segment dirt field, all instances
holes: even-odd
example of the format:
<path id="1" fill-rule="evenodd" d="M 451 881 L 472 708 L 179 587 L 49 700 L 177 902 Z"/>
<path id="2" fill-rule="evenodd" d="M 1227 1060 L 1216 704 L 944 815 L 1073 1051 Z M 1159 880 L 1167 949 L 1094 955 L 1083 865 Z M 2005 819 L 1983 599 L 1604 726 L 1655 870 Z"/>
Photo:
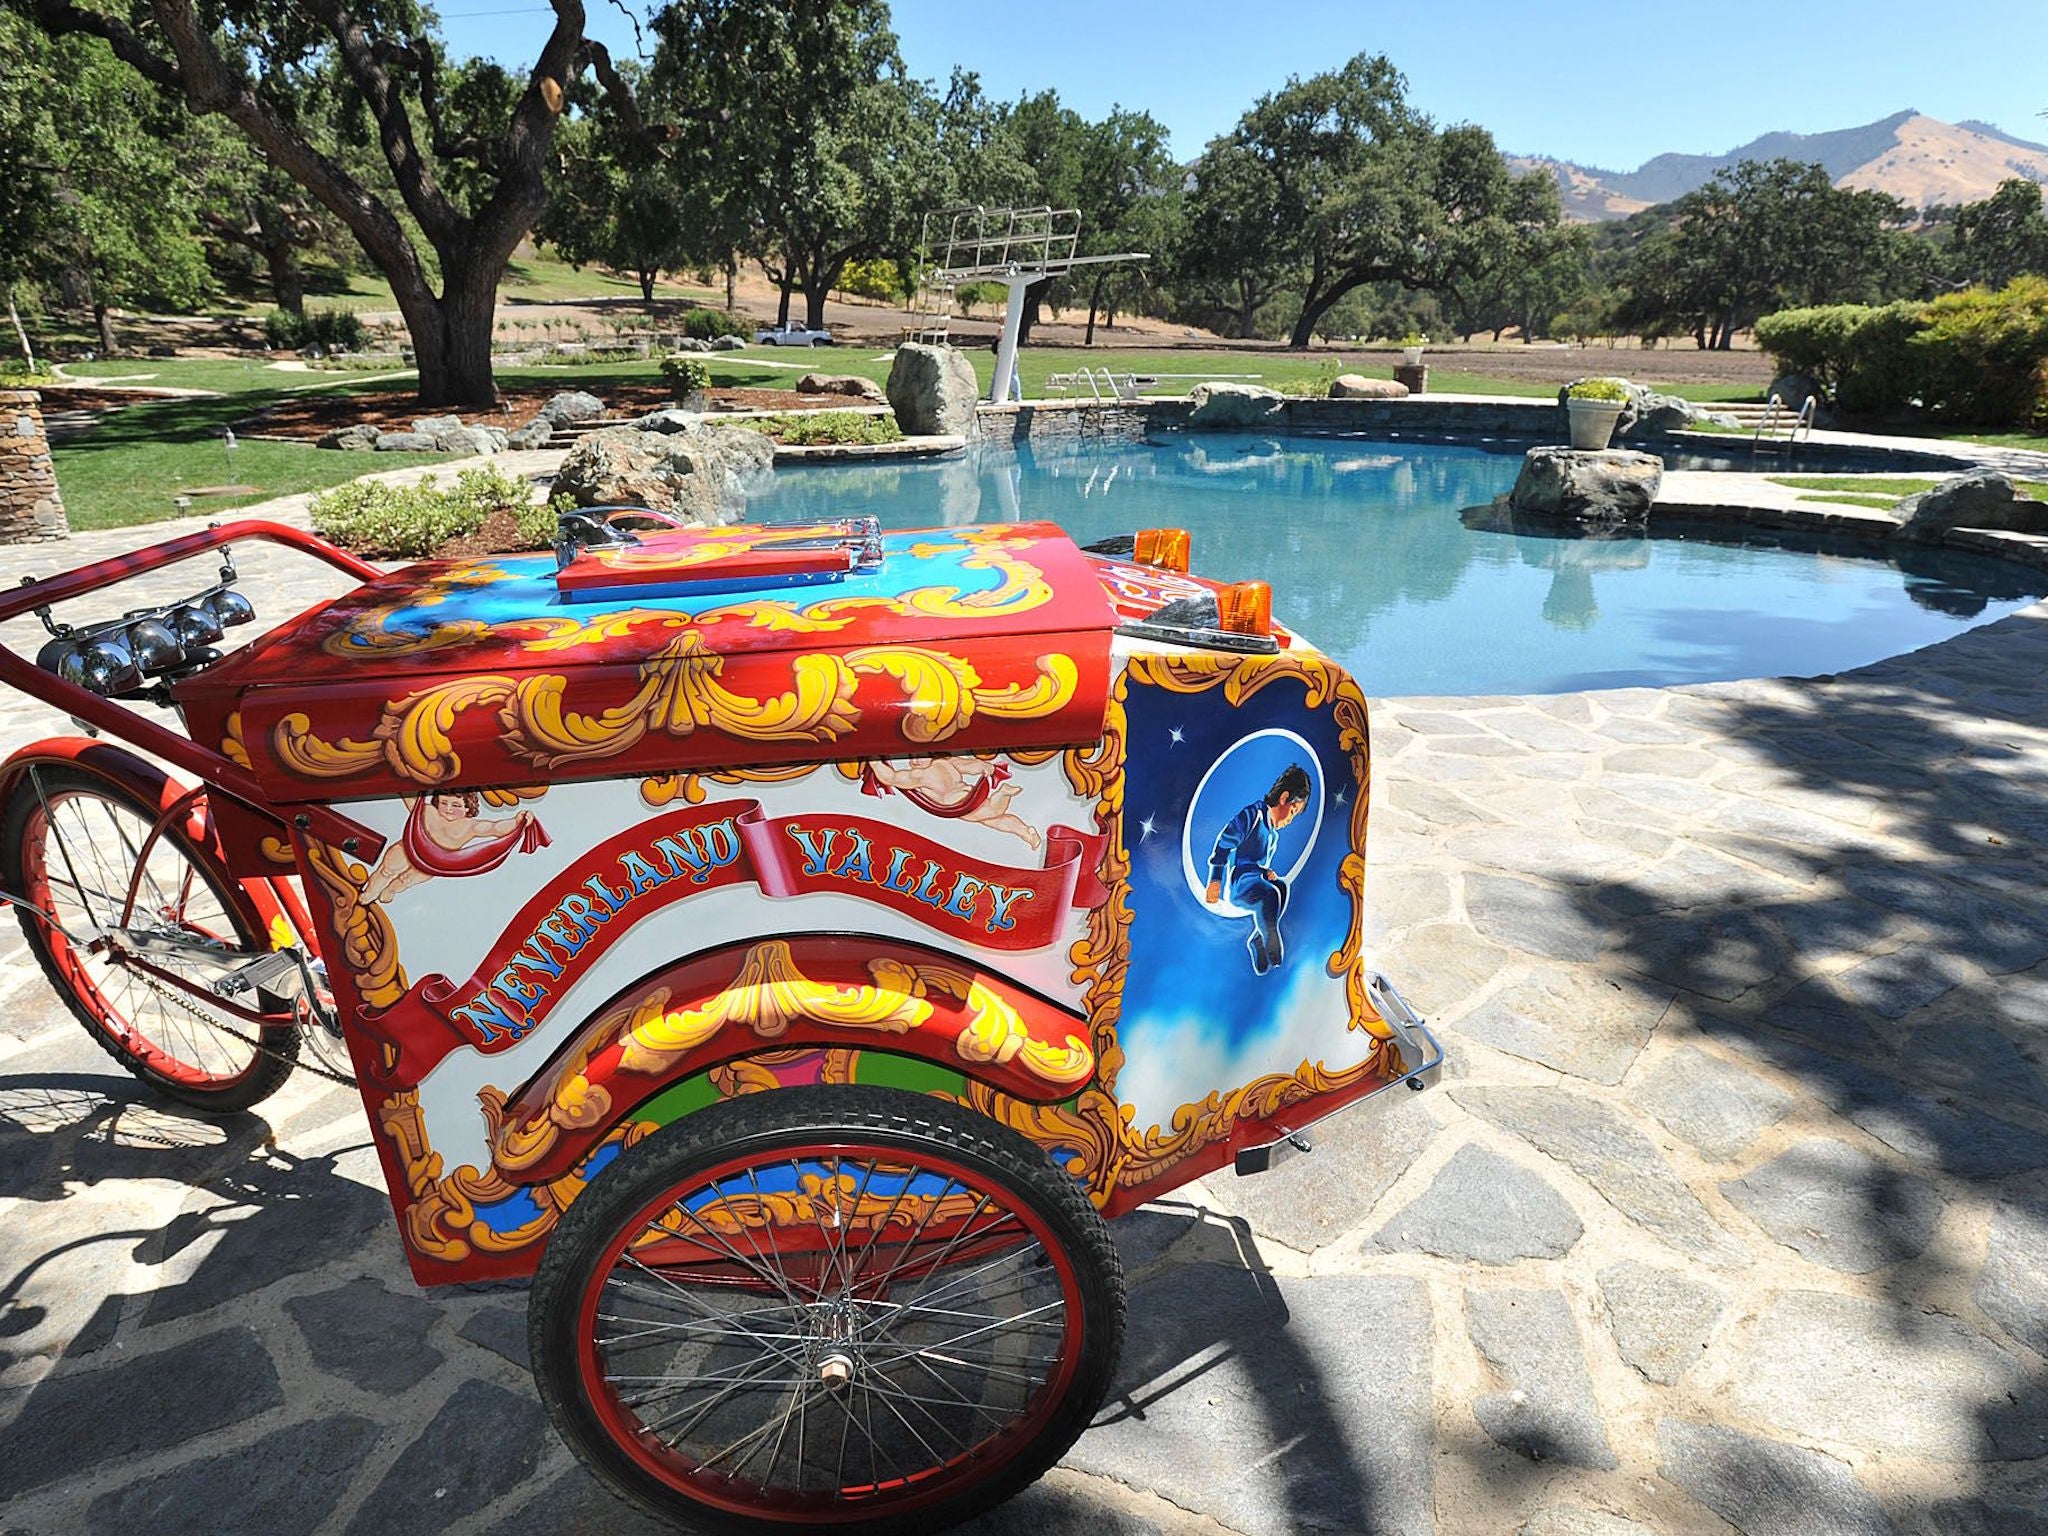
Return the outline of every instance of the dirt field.
<path id="1" fill-rule="evenodd" d="M 1649 350 L 1630 345 L 1610 347 L 1507 344 L 1429 347 L 1426 359 L 1437 369 L 1484 375 L 1496 378 L 1563 383 L 1589 375 L 1609 373 L 1631 377 L 1652 377 L 1671 384 L 1752 385 L 1760 390 L 1770 383 L 1774 372 L 1769 357 L 1749 347 L 1723 352 L 1697 350 L 1688 342 Z"/>
<path id="2" fill-rule="evenodd" d="M 239 433 L 313 440 L 328 430 L 365 423 L 393 430 L 406 430 L 424 411 L 408 393 L 400 391 L 387 395 L 308 394 L 278 403 L 233 423 Z M 751 388 L 716 388 L 709 392 L 714 405 L 747 410 L 808 410 L 841 408 L 862 402 L 839 396 L 797 394 L 793 391 Z M 608 382 L 601 389 L 609 418 L 629 417 L 666 408 L 674 403 L 665 385 L 631 386 Z M 545 388 L 515 388 L 503 391 L 503 411 L 488 418 L 489 424 L 512 430 L 532 420 L 550 397 L 564 389 L 578 387 L 573 379 Z M 481 413 L 460 412 L 476 423 L 487 420 Z"/>

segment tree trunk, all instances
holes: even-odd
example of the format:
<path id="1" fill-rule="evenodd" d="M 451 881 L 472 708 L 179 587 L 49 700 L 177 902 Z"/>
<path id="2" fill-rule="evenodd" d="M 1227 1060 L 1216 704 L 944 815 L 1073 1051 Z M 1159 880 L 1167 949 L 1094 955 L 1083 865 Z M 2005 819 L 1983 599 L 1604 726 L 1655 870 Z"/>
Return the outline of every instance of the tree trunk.
<path id="1" fill-rule="evenodd" d="M 1291 350 L 1307 350 L 1311 345 L 1315 326 L 1328 311 L 1343 295 L 1346 290 L 1340 288 L 1325 293 L 1305 303 L 1304 307 L 1290 335 L 1288 345 Z"/>
<path id="2" fill-rule="evenodd" d="M 829 287 L 820 281 L 805 290 L 805 325 L 813 330 L 825 328 L 825 308 Z"/>
<path id="3" fill-rule="evenodd" d="M 786 327 L 789 320 L 789 314 L 794 286 L 785 279 L 780 285 L 780 289 L 776 323 L 778 327 Z"/>
<path id="4" fill-rule="evenodd" d="M 725 284 L 725 308 L 729 311 L 736 309 L 737 259 L 729 254 L 724 266 Z"/>
<path id="5" fill-rule="evenodd" d="M 654 306 L 654 285 L 656 273 L 650 270 L 640 270 L 637 275 L 643 296 L 643 305 L 652 313 Z"/>
<path id="6" fill-rule="evenodd" d="M 422 405 L 493 409 L 497 401 L 491 358 L 496 287 L 503 265 L 479 255 L 446 267 L 443 294 L 437 299 L 427 296 L 425 314 L 417 321 L 401 299 L 416 351 L 419 373 L 419 397 Z"/>
<path id="7" fill-rule="evenodd" d="M 1049 277 L 1026 286 L 1018 335 L 1019 345 L 1027 341 L 1040 316 L 1040 310 L 1046 293 L 1054 280 Z"/>
<path id="8" fill-rule="evenodd" d="M 305 286 L 296 248 L 289 240 L 273 240 L 266 245 L 263 252 L 275 301 L 279 309 L 294 315 L 303 315 Z"/>
<path id="9" fill-rule="evenodd" d="M 1092 346 L 1104 278 L 1099 274 L 1091 288 L 1089 308 L 1084 337 L 1084 346 Z"/>
<path id="10" fill-rule="evenodd" d="M 7 295 L 7 306 L 8 316 L 16 336 L 27 370 L 31 373 L 35 372 L 36 361 L 29 338 L 21 321 L 13 298 L 10 285 Z"/>
<path id="11" fill-rule="evenodd" d="M 95 297 L 92 308 L 99 339 L 101 356 L 112 356 L 116 349 L 116 344 L 112 327 L 110 309 L 105 302 Z"/>

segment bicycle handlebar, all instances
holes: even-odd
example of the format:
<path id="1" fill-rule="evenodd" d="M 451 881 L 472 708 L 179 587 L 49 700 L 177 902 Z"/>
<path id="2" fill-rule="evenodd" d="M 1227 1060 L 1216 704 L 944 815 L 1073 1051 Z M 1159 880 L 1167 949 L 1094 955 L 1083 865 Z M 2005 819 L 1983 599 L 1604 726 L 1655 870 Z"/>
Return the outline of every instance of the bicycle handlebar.
<path id="1" fill-rule="evenodd" d="M 286 812 L 273 805 L 253 773 L 219 753 L 43 669 L 0 643 L 0 681 L 114 737 L 146 750 L 276 820 L 296 824 L 299 817 L 326 842 L 369 850 L 382 846 L 382 837 L 326 806 L 308 803 Z M 362 582 L 381 576 L 376 567 L 301 530 L 268 521 L 250 520 L 219 525 L 123 555 L 97 561 L 48 578 L 26 578 L 18 588 L 0 593 L 0 623 L 234 543 L 255 540 L 279 544 L 320 559 Z"/>

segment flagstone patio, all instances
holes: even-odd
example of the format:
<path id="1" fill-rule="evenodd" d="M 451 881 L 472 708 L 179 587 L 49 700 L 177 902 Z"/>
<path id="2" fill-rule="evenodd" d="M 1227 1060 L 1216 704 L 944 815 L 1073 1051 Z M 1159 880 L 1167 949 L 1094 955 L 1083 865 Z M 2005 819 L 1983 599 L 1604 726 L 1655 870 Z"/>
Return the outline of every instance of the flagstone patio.
<path id="1" fill-rule="evenodd" d="M 1132 1322 L 1116 1394 L 1058 1473 L 973 1529 L 986 1533 L 1504 1532 L 1531 1535 L 2048 1532 L 2048 603 L 1936 647 L 1837 678 L 1541 697 L 1374 701 L 1373 957 L 1437 1023 L 1452 1056 L 1440 1087 L 1320 1127 L 1314 1154 L 1248 1181 L 1219 1174 L 1122 1223 Z M 26 1532 L 634 1532 L 653 1529 L 595 1487 L 551 1435 L 525 1372 L 523 1297 L 517 1288 L 420 1293 L 406 1276 L 357 1101 L 303 1073 L 245 1122 L 202 1124 L 156 1107 L 90 1043 L 50 995 L 8 923 L 0 971 L 0 1530 Z M 289 613 L 324 590 L 267 554 L 246 561 L 259 611 Z M 40 705 L 0 700 L 0 748 L 60 727 Z M 66 561 L 140 543 L 163 528 L 76 539 Z"/>

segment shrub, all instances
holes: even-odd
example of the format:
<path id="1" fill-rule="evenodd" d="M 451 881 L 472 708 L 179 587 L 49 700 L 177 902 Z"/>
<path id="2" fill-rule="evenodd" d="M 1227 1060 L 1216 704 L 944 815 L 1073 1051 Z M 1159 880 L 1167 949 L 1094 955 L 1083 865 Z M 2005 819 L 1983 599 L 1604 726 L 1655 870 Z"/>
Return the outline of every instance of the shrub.
<path id="1" fill-rule="evenodd" d="M 707 392 L 711 386 L 711 375 L 708 365 L 698 358 L 687 354 L 672 354 L 663 358 L 659 365 L 660 372 L 669 385 L 673 399 L 680 402 L 691 396 Z"/>
<path id="2" fill-rule="evenodd" d="M 442 490 L 433 475 L 413 486 L 401 487 L 368 480 L 353 482 L 316 496 L 309 507 L 313 528 L 320 536 L 361 554 L 391 558 L 426 558 L 447 541 L 477 531 L 494 510 L 516 511 L 522 535 L 533 529 L 535 548 L 550 542 L 555 520 L 548 506 L 532 507 L 528 485 L 490 466 L 461 471 L 452 488 Z"/>
<path id="3" fill-rule="evenodd" d="M 272 347 L 284 350 L 300 350 L 316 345 L 327 351 L 343 350 L 358 351 L 365 345 L 365 328 L 354 313 L 340 310 L 308 311 L 299 315 L 281 309 L 270 312 L 264 323 L 266 339 Z"/>
<path id="4" fill-rule="evenodd" d="M 901 441 L 902 434 L 893 416 L 847 411 L 818 411 L 746 419 L 732 424 L 767 434 L 789 445 L 845 444 L 872 445 Z"/>
<path id="5" fill-rule="evenodd" d="M 757 327 L 750 316 L 737 312 L 706 308 L 692 308 L 684 315 L 682 328 L 685 335 L 698 340 L 711 341 L 727 335 L 750 337 Z"/>
<path id="6" fill-rule="evenodd" d="M 871 260 L 849 262 L 843 270 L 839 282 L 839 290 L 853 295 L 887 302 L 909 296 L 903 268 L 895 261 L 884 257 Z"/>
<path id="7" fill-rule="evenodd" d="M 1755 327 L 1757 340 L 1781 372 L 1804 374 L 1815 380 L 1834 404 L 1849 414 L 1870 415 L 1896 411 L 1927 395 L 1924 364 L 1912 347 L 1913 338 L 1923 326 L 1926 307 L 1910 300 L 1883 306 L 1841 305 L 1794 309 L 1762 317 Z"/>
<path id="8" fill-rule="evenodd" d="M 1596 378 L 1578 381 L 1568 387 L 1568 398 L 1611 403 L 1623 403 L 1630 399 L 1629 391 L 1620 383 L 1611 379 Z"/>
<path id="9" fill-rule="evenodd" d="M 960 314 L 971 319 L 976 307 L 984 305 L 993 306 L 1006 301 L 1008 293 L 1007 283 L 990 280 L 962 283 L 953 292 Z"/>
<path id="10" fill-rule="evenodd" d="M 1942 296 L 1926 307 L 1924 328 L 1912 338 L 1912 347 L 1927 377 L 1927 401 L 1954 419 L 1985 427 L 2013 427 L 2048 424 L 2048 392 L 2044 392 L 2044 369 L 2048 369 L 2048 277 L 2022 276 L 1995 292 L 1979 288 Z"/>

